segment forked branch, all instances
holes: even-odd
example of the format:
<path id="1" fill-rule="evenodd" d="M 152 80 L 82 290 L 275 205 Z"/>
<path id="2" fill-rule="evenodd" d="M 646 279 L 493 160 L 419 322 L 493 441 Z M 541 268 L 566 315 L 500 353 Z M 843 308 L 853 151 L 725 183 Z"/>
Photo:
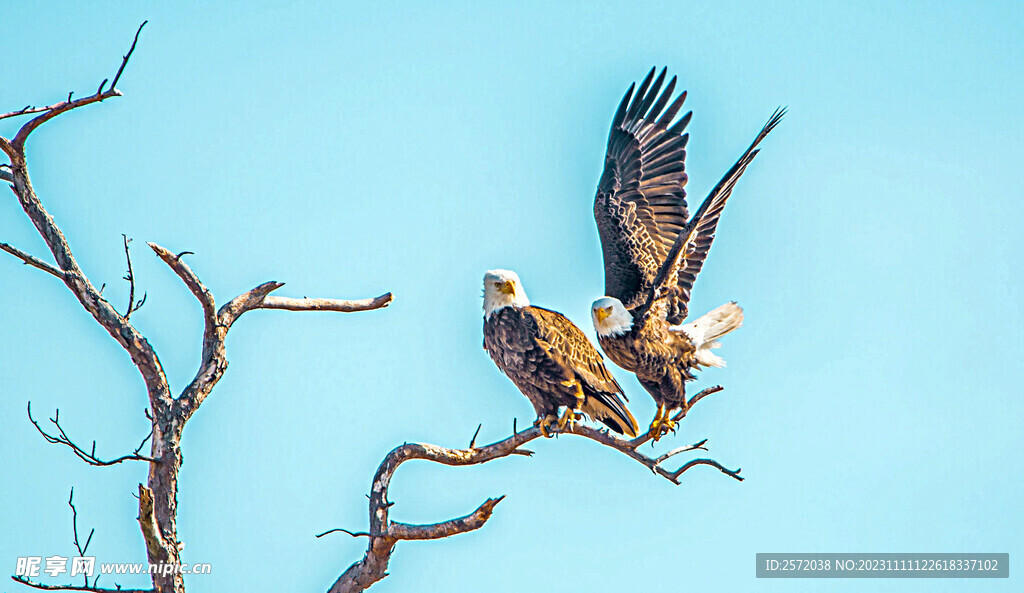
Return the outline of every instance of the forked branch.
<path id="1" fill-rule="evenodd" d="M 31 415 L 31 402 L 28 402 L 27 409 L 28 416 L 30 421 L 48 443 L 64 445 L 70 448 L 74 454 L 87 463 L 94 466 L 109 466 L 132 460 L 143 461 L 159 464 L 159 460 L 140 454 L 142 449 L 154 434 L 152 426 L 149 432 L 136 449 L 130 454 L 106 461 L 100 459 L 95 455 L 96 441 L 92 442 L 91 450 L 87 452 L 70 439 L 63 428 L 59 423 L 59 408 L 55 412 L 55 416 L 49 419 L 57 430 L 56 434 L 47 433 Z"/>
<path id="2" fill-rule="evenodd" d="M 144 21 L 139 27 L 128 53 L 124 55 L 113 82 L 108 89 L 103 91 L 108 79 L 103 80 L 95 93 L 89 96 L 72 100 L 72 93 L 69 93 L 67 100 L 42 108 L 26 108 L 17 112 L 12 112 L 1 115 L 0 119 L 31 113 L 42 113 L 25 124 L 24 124 L 11 142 L 9 146 L 19 153 L 23 151 L 25 142 L 32 131 L 44 123 L 63 113 L 116 96 L 121 96 L 121 92 L 116 89 L 116 84 L 135 49 L 141 31 L 148 21 Z M 7 151 L 5 146 L 5 150 L 11 158 L 13 163 L 16 159 L 14 155 Z"/>
<path id="3" fill-rule="evenodd" d="M 476 433 L 468 449 L 451 449 L 430 444 L 407 443 L 390 451 L 378 468 L 373 480 L 369 497 L 370 526 L 368 532 L 354 532 L 344 529 L 333 529 L 316 536 L 321 537 L 338 530 L 354 537 L 369 537 L 368 546 L 363 558 L 352 565 L 332 585 L 329 593 L 354 593 L 365 589 L 387 576 L 387 566 L 395 545 L 400 541 L 443 538 L 478 529 L 489 519 L 494 508 L 505 496 L 490 498 L 475 511 L 465 517 L 428 525 L 414 525 L 390 521 L 389 514 L 393 504 L 387 497 L 389 484 L 395 472 L 402 463 L 414 459 L 421 459 L 452 466 L 475 465 L 516 454 L 531 456 L 532 452 L 521 448 L 524 444 L 543 436 L 539 428 L 532 427 L 484 447 L 475 447 Z M 664 462 L 682 453 L 697 450 L 707 451 L 707 440 L 674 449 L 657 457 L 650 457 L 639 452 L 638 448 L 652 439 L 646 434 L 630 440 L 613 436 L 605 429 L 596 429 L 579 423 L 567 428 L 564 433 L 583 437 L 620 451 L 657 474 L 678 485 L 682 474 L 696 465 L 711 465 L 734 479 L 742 481 L 739 469 L 731 470 L 711 459 L 695 459 L 674 470 L 663 468 Z M 720 385 L 703 390 L 688 401 L 687 410 L 708 395 L 722 391 Z M 672 418 L 677 421 L 685 417 L 686 411 L 680 411 Z"/>
<path id="4" fill-rule="evenodd" d="M 72 511 L 72 520 L 74 541 L 73 541 L 79 557 L 84 557 L 86 553 L 92 538 L 95 532 L 95 528 L 91 529 L 84 545 L 80 544 L 77 527 L 77 510 L 73 502 L 74 490 L 72 486 L 69 497 L 68 504 Z M 88 575 L 83 573 L 84 587 L 90 587 Z M 98 574 L 94 579 L 93 586 L 95 586 L 95 581 L 99 578 Z"/>
<path id="5" fill-rule="evenodd" d="M 182 258 L 188 251 L 176 253 L 152 242 L 148 246 L 177 274 L 202 307 L 204 322 L 203 347 L 200 367 L 194 379 L 175 402 L 186 421 L 202 403 L 227 368 L 226 349 L 225 344 L 228 331 L 241 315 L 254 309 L 281 309 L 293 311 L 324 311 L 347 312 L 366 311 L 385 307 L 393 300 L 390 292 L 375 298 L 351 301 L 336 299 L 298 299 L 270 296 L 270 293 L 282 287 L 283 283 L 271 281 L 259 285 L 233 299 L 218 309 L 213 295 L 194 272 Z"/>

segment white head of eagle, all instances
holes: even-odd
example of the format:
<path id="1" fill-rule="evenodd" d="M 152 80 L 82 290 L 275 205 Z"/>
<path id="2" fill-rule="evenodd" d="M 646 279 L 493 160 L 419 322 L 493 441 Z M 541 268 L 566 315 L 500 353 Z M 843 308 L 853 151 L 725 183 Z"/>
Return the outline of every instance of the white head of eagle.
<path id="1" fill-rule="evenodd" d="M 497 269 L 486 272 L 484 278 L 484 300 L 483 307 L 486 319 L 496 311 L 509 306 L 520 307 L 529 306 L 529 301 L 518 276 L 514 271 Z"/>
<path id="2" fill-rule="evenodd" d="M 615 337 L 623 335 L 632 329 L 633 321 L 632 315 L 627 311 L 621 301 L 613 297 L 606 296 L 595 301 L 592 306 L 592 316 L 595 329 L 600 337 Z"/>

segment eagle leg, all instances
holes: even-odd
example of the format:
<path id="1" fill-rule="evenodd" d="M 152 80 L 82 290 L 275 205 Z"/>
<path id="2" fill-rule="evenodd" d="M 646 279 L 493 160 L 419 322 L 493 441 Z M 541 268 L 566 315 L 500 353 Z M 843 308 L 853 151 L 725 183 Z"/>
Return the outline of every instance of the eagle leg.
<path id="1" fill-rule="evenodd" d="M 565 409 L 558 419 L 557 426 L 559 432 L 564 432 L 567 426 L 571 429 L 575 422 L 583 418 L 582 410 L 586 401 L 586 397 L 583 391 L 582 386 L 578 378 L 574 377 L 561 383 L 564 386 L 573 390 L 572 395 L 575 399 L 575 405 L 571 406 L 567 405 Z"/>
<path id="2" fill-rule="evenodd" d="M 674 432 L 676 428 L 676 423 L 670 419 L 670 409 L 663 403 L 659 403 L 658 409 L 649 429 L 649 433 L 653 441 L 656 442 L 663 436 L 670 431 Z"/>

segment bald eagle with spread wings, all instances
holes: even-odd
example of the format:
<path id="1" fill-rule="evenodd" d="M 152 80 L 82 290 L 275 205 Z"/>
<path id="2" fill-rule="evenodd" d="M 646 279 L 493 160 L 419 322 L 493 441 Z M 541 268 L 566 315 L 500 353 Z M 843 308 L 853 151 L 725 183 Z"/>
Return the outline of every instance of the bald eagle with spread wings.
<path id="1" fill-rule="evenodd" d="M 538 418 L 536 424 L 547 438 L 554 428 L 560 431 L 586 414 L 604 424 L 617 433 L 632 437 L 637 436 L 638 428 L 636 421 L 624 404 L 625 397 L 620 386 L 604 365 L 602 356 L 579 328 L 560 313 L 539 307 L 531 306 L 517 274 L 507 270 L 493 270 L 486 273 L 484 279 L 484 347 L 500 370 L 508 376 L 533 405 Z M 564 412 L 559 416 L 558 409 L 564 407 Z"/>
<path id="2" fill-rule="evenodd" d="M 661 92 L 666 74 L 664 68 L 655 81 L 653 68 L 634 95 L 632 85 L 622 100 L 612 121 L 604 168 L 593 207 L 603 249 L 606 296 L 594 302 L 591 313 L 601 346 L 612 362 L 635 374 L 659 407 L 650 429 L 655 439 L 674 427 L 670 414 L 686 405 L 685 382 L 695 378 L 691 371 L 702 366 L 724 366 L 724 361 L 710 351 L 718 346 L 717 339 L 741 326 L 743 311 L 736 303 L 727 303 L 689 324 L 680 325 L 687 316 L 690 291 L 712 244 L 721 213 L 739 177 L 758 153 L 757 146 L 784 116 L 784 109 L 776 110 L 748 148 L 707 197 L 692 218 L 687 213 L 685 160 L 688 135 L 684 132 L 692 111 L 675 121 L 686 97 L 685 91 L 669 103 L 676 84 L 675 76 Z"/>

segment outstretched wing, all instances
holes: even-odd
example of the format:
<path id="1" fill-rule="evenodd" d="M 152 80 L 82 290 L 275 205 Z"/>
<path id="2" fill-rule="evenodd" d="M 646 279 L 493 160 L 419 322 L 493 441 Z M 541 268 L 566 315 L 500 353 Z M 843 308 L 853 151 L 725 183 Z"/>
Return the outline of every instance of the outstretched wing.
<path id="1" fill-rule="evenodd" d="M 666 306 L 657 308 L 658 314 L 664 314 L 671 325 L 678 325 L 686 318 L 691 289 L 711 247 L 722 212 L 738 180 L 758 153 L 757 145 L 778 125 L 787 111 L 783 108 L 779 108 L 772 115 L 740 158 L 723 177 L 700 206 L 687 226 L 693 228 L 684 235 L 680 234 L 661 267 L 643 308 L 637 312 L 642 316 L 653 308 L 656 300 L 667 299 Z"/>
<path id="2" fill-rule="evenodd" d="M 641 303 L 676 237 L 688 218 L 685 196 L 685 149 L 689 134 L 682 134 L 691 117 L 692 111 L 673 123 L 686 97 L 685 91 L 668 104 L 676 85 L 676 77 L 672 78 L 662 91 L 666 69 L 654 80 L 655 69 L 652 69 L 635 93 L 633 84 L 623 98 L 613 119 L 606 152 L 604 169 L 597 191 L 594 210 L 603 250 L 606 282 L 605 294 L 620 299 L 629 309 Z"/>
<path id="3" fill-rule="evenodd" d="M 535 306 L 531 306 L 526 309 L 533 315 L 537 326 L 538 338 L 545 343 L 545 347 L 553 357 L 569 367 L 584 384 L 584 391 L 596 400 L 599 405 L 590 407 L 599 413 L 598 419 L 625 434 L 631 433 L 635 436 L 637 429 L 635 420 L 624 404 L 625 396 L 622 389 L 604 364 L 602 356 L 582 331 L 566 317 L 557 312 Z M 613 421 L 617 426 L 609 425 L 609 420 Z"/>

